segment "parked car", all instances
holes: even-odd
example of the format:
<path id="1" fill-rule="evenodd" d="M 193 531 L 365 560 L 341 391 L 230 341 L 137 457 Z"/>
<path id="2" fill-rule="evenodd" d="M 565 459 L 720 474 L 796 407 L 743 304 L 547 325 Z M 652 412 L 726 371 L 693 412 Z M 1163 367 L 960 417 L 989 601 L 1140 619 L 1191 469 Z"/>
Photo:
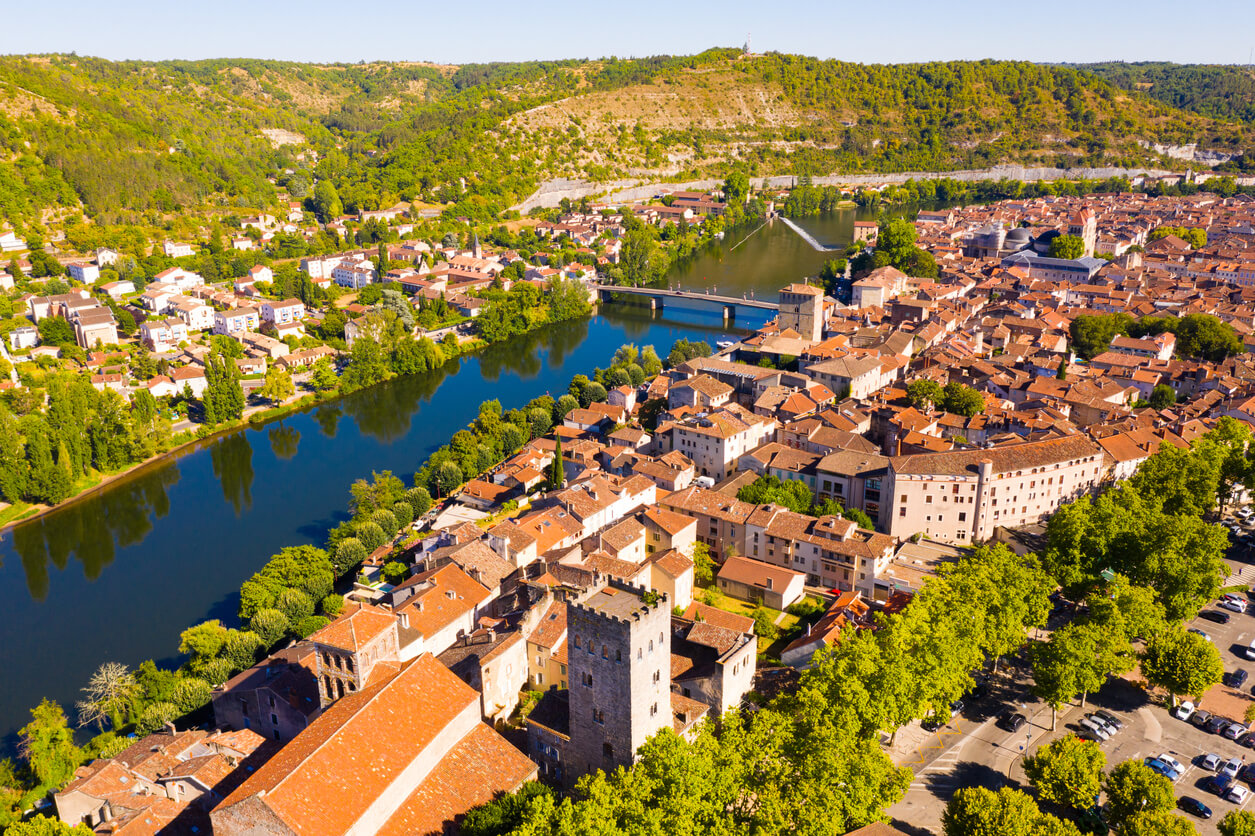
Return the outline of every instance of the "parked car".
<path id="1" fill-rule="evenodd" d="M 1209 635 L 1203 631 L 1199 629 L 1195 628 L 1189 628 L 1188 632 L 1193 633 L 1200 636 L 1207 641 L 1210 642 L 1212 641 Z M 1204 613 L 1203 615 L 1205 616 L 1208 614 Z M 1222 612 L 1220 615 L 1224 615 Z M 1226 617 L 1225 617 L 1227 622 L 1227 615 Z"/>
<path id="2" fill-rule="evenodd" d="M 1023 714 L 1008 711 L 1003 713 L 998 719 L 997 725 L 1006 731 L 1011 732 L 1018 731 L 1027 721 Z"/>
<path id="3" fill-rule="evenodd" d="M 1213 715 L 1205 726 L 1205 730 L 1209 733 L 1214 734 L 1218 734 L 1232 723 L 1228 719 L 1217 715 Z"/>
<path id="4" fill-rule="evenodd" d="M 1211 713 L 1201 709 L 1195 710 L 1190 718 L 1191 724 L 1198 728 L 1205 728 L 1210 721 L 1212 716 Z"/>
<path id="5" fill-rule="evenodd" d="M 1113 726 L 1117 732 L 1124 729 L 1124 722 L 1119 718 L 1113 714 L 1105 710 L 1094 711 L 1094 715 L 1103 719 L 1109 726 Z"/>
<path id="6" fill-rule="evenodd" d="M 1203 783 L 1203 787 L 1209 791 L 1219 796 L 1223 797 L 1232 785 L 1232 780 L 1224 776 L 1215 775 L 1207 778 Z"/>
<path id="7" fill-rule="evenodd" d="M 1239 774 L 1239 778 L 1248 782 L 1255 781 L 1255 763 L 1251 763 L 1246 765 Z"/>
<path id="8" fill-rule="evenodd" d="M 1174 782 L 1180 779 L 1182 773 L 1178 772 L 1160 758 L 1151 756 L 1144 759 L 1145 765 L 1152 770 Z"/>
<path id="9" fill-rule="evenodd" d="M 1250 794 L 1250 790 L 1242 785 L 1235 783 L 1227 789 L 1223 796 L 1227 800 L 1235 804 L 1240 805 L 1244 803 Z"/>
<path id="10" fill-rule="evenodd" d="M 1218 610 L 1209 610 L 1199 613 L 1201 617 L 1219 624 L 1226 624 L 1230 622 L 1231 617 L 1228 613 Z M 1193 629 L 1190 632 L 1196 633 L 1211 641 L 1207 634 L 1199 630 Z"/>
<path id="11" fill-rule="evenodd" d="M 1241 688 L 1248 679 L 1248 672 L 1244 669 L 1235 669 L 1224 674 L 1222 680 L 1225 685 L 1235 688 Z"/>
<path id="12" fill-rule="evenodd" d="M 1181 797 L 1178 802 L 1178 807 L 1182 810 L 1195 816 L 1204 819 L 1210 819 L 1212 816 L 1212 810 L 1200 801 L 1191 797 Z"/>
<path id="13" fill-rule="evenodd" d="M 1119 730 L 1117 726 L 1106 719 L 1100 714 L 1095 712 L 1087 715 L 1087 718 L 1100 725 L 1113 737 Z"/>
<path id="14" fill-rule="evenodd" d="M 1218 606 L 1236 613 L 1246 613 L 1246 607 L 1242 600 L 1234 598 L 1226 598 L 1218 601 Z"/>
<path id="15" fill-rule="evenodd" d="M 1238 758 L 1231 758 L 1222 765 L 1219 770 L 1219 774 L 1223 775 L 1230 778 L 1236 779 L 1243 766 L 1242 760 Z"/>
<path id="16" fill-rule="evenodd" d="M 1158 755 L 1158 759 L 1169 765 L 1174 770 L 1178 773 L 1183 775 L 1185 771 L 1185 766 L 1176 758 L 1163 752 L 1162 754 Z"/>
<path id="17" fill-rule="evenodd" d="M 1080 720 L 1078 724 L 1084 729 L 1088 730 L 1096 736 L 1102 741 L 1108 740 L 1112 735 L 1105 724 L 1094 720 L 1092 717 L 1085 717 Z"/>
<path id="18" fill-rule="evenodd" d="M 1217 755 L 1208 753 L 1201 756 L 1199 760 L 1199 767 L 1204 770 L 1214 772 L 1218 771 L 1222 763 L 1221 758 Z"/>
<path id="19" fill-rule="evenodd" d="M 1236 741 L 1247 732 L 1247 727 L 1241 724 L 1235 722 L 1232 723 L 1222 731 L 1222 735 L 1228 739 Z"/>
<path id="20" fill-rule="evenodd" d="M 1254 638 L 1248 647 L 1244 648 L 1246 658 L 1249 660 L 1255 660 L 1255 640 Z"/>
<path id="21" fill-rule="evenodd" d="M 1174 707 L 1170 712 L 1173 717 L 1187 722 L 1195 712 L 1195 707 L 1193 703 L 1187 700 Z"/>

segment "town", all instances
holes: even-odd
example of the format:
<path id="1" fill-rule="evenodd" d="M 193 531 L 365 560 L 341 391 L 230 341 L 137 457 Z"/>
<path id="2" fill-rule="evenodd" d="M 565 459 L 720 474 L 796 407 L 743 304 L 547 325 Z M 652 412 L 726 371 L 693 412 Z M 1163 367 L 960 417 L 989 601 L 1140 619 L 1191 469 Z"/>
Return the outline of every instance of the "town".
<path id="1" fill-rule="evenodd" d="M 1119 490 L 1153 493 L 1225 439 L 1239 452 L 1211 477 L 1210 500 L 1171 513 L 1225 516 L 1234 548 L 1212 537 L 1193 557 L 1194 588 L 1169 601 L 1166 583 L 1119 563 L 1053 571 L 1048 587 L 1071 594 L 1102 578 L 1164 596 L 1159 617 L 1180 625 L 1221 592 L 1223 560 L 1251 548 L 1245 451 L 1255 410 L 1255 197 L 1202 192 L 1178 197 L 1129 192 L 1027 199 L 918 212 L 913 218 L 857 223 L 848 266 L 822 280 L 800 276 L 780 290 L 776 316 L 753 334 L 719 347 L 686 342 L 661 359 L 652 347 L 623 346 L 608 369 L 572 382 L 570 394 L 521 410 L 486 404 L 471 431 L 509 439 L 499 460 L 478 465 L 449 447 L 433 456 L 412 489 L 381 475 L 354 495 L 359 525 L 338 547 L 352 585 L 323 604 L 280 584 L 250 614 L 257 635 L 272 612 L 284 623 L 212 680 L 199 726 L 169 716 L 75 771 L 52 804 L 60 820 L 102 833 L 441 833 L 478 807 L 537 781 L 565 794 L 590 774 L 632 768 L 645 744 L 664 730 L 688 741 L 815 678 L 858 634 L 882 634 L 970 563 L 1062 548 L 1051 520 L 1076 519 Z M 118 253 L 102 249 L 17 296 L 6 335 L 10 393 L 40 378 L 31 369 L 78 368 L 96 390 L 132 399 L 147 393 L 185 429 L 204 422 L 211 377 L 274 407 L 370 361 L 363 344 L 423 340 L 429 353 L 492 340 L 478 328 L 522 292 L 528 303 L 570 292 L 586 306 L 615 285 L 626 237 L 642 226 L 720 230 L 724 194 L 678 192 L 633 206 L 583 206 L 527 226 L 530 259 L 470 234 L 313 256 L 275 268 L 256 263 L 230 282 L 210 282 L 178 262 L 195 257 L 186 244 L 164 242 L 166 265 L 145 282 L 121 278 Z M 1036 686 L 964 669 L 958 691 L 890 725 L 876 742 L 900 768 L 964 713 L 959 695 L 1005 687 L 1065 715 L 1088 687 L 1048 693 L 1035 655 Z M 1179 686 L 1143 658 L 1142 677 L 1171 694 L 1189 694 L 1244 742 L 1254 703 L 1225 674 Z M 243 254 L 303 229 L 298 205 L 287 218 L 247 217 L 229 246 Z M 1026 615 L 1001 655 L 1016 653 L 1036 627 L 1065 636 L 1070 602 L 1055 591 L 1049 623 Z M 936 828 L 941 807 L 912 784 L 895 817 Z M 12 294 L 32 286 L 43 253 L 30 253 L 0 278 Z M 1072 725 L 1098 747 L 1124 723 L 1099 711 Z M 416 227 L 401 207 L 352 219 L 411 235 Z M 1171 523 L 1179 532 L 1220 528 L 1185 516 Z M 1230 779 L 1217 793 L 1243 803 L 1247 792 Z M 1025 717 L 1006 710 L 996 722 L 1017 733 Z M 1153 708 L 1166 728 L 1194 729 Z M 1096 685 L 1130 669 L 1114 661 Z M 1232 595 L 1225 608 L 1245 612 L 1245 598 Z"/>

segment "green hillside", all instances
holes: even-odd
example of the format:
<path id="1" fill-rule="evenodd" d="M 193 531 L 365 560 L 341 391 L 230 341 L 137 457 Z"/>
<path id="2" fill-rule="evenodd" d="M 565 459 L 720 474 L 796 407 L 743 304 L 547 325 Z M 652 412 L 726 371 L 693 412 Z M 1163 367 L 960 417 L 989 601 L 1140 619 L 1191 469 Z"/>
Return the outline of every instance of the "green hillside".
<path id="1" fill-rule="evenodd" d="M 947 170 L 1014 161 L 1046 164 L 1151 165 L 1165 162 L 1137 145 L 1137 140 L 1235 150 L 1248 144 L 1250 128 L 1216 120 L 1228 113 L 1180 102 L 1202 113 L 1184 111 L 1084 70 L 1013 62 L 956 62 L 907 65 L 862 65 L 785 55 L 741 56 L 736 50 L 712 50 L 697 56 L 452 66 L 417 64 L 313 65 L 263 61 L 115 62 L 72 56 L 0 57 L 0 214 L 22 225 L 57 217 L 53 209 L 79 209 L 101 221 L 157 224 L 174 213 L 221 207 L 258 208 L 273 205 L 281 187 L 302 199 L 317 180 L 333 183 L 346 212 L 416 198 L 454 206 L 458 213 L 488 218 L 517 202 L 549 176 L 581 177 L 603 182 L 626 178 L 721 176 L 734 166 L 753 174 Z"/>
<path id="2" fill-rule="evenodd" d="M 1134 63 L 1112 62 L 1107 63 L 1080 65 L 1081 69 L 1092 73 L 1123 89 L 1141 92 L 1172 107 L 1190 111 L 1216 119 L 1255 123 L 1255 75 L 1249 67 L 1228 65 L 1181 65 L 1159 62 L 1142 62 Z"/>

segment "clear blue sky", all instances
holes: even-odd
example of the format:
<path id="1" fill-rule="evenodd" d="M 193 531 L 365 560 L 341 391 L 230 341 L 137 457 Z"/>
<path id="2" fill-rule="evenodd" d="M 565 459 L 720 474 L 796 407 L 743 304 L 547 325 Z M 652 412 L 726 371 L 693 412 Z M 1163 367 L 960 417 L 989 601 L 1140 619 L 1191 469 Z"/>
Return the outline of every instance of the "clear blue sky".
<path id="1" fill-rule="evenodd" d="M 564 0 L 470 0 L 459 2 L 380 0 L 364 2 L 236 0 L 8 0 L 0 33 L 0 54 L 67 52 L 121 59 L 248 57 L 304 61 L 423 60 L 447 63 L 692 53 L 714 45 L 740 46 L 751 31 L 753 48 L 876 63 L 945 59 L 1001 58 L 1040 61 L 1160 60 L 1194 63 L 1246 63 L 1255 42 L 1250 0 L 1211 0 L 1188 8 L 1167 0 L 1059 0 L 1034 4 L 964 0 L 775 0 L 597 2 Z"/>

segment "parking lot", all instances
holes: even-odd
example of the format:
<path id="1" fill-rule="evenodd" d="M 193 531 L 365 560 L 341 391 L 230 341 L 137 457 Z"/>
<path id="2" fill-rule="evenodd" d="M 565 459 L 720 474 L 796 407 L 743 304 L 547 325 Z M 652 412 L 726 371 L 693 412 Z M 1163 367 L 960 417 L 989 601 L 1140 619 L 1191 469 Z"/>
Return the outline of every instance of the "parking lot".
<path id="1" fill-rule="evenodd" d="M 1136 672 L 1127 679 L 1113 679 L 1098 693 L 1090 696 L 1084 709 L 1074 704 L 1059 714 L 1056 730 L 1051 730 L 1051 710 L 1028 693 L 1029 673 L 1026 665 L 1012 666 L 996 679 L 989 697 L 934 734 L 921 736 L 917 748 L 898 759 L 898 764 L 910 767 L 917 775 L 903 800 L 888 810 L 893 820 L 909 832 L 940 832 L 941 812 L 956 789 L 967 786 L 1009 786 L 1028 788 L 1022 767 L 1023 754 L 1070 733 L 1084 731 L 1078 721 L 1098 708 L 1111 712 L 1124 723 L 1124 729 L 1100 745 L 1106 756 L 1108 769 L 1123 761 L 1167 754 L 1185 766 L 1184 774 L 1175 784 L 1177 796 L 1196 798 L 1212 810 L 1214 816 L 1207 822 L 1182 812 L 1202 834 L 1218 834 L 1216 826 L 1225 813 L 1239 807 L 1207 790 L 1203 784 L 1215 773 L 1198 766 L 1203 755 L 1214 754 L 1224 761 L 1234 757 L 1245 763 L 1255 763 L 1255 750 L 1170 716 L 1167 706 L 1153 703 L 1142 688 L 1135 684 Z M 1241 723 L 1255 684 L 1255 660 L 1246 660 L 1245 649 L 1255 637 L 1255 615 L 1231 613 L 1228 624 L 1218 624 L 1201 617 L 1187 625 L 1204 631 L 1220 651 L 1227 672 L 1242 668 L 1253 675 L 1240 690 L 1218 684 L 1209 690 L 1199 708 Z M 1013 734 L 1000 729 L 993 718 L 1009 709 L 1028 717 L 1028 725 Z M 1255 811 L 1255 796 L 1251 796 L 1239 808 Z M 1211 604 L 1203 612 L 1217 609 Z"/>

